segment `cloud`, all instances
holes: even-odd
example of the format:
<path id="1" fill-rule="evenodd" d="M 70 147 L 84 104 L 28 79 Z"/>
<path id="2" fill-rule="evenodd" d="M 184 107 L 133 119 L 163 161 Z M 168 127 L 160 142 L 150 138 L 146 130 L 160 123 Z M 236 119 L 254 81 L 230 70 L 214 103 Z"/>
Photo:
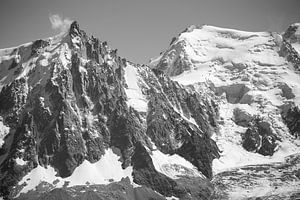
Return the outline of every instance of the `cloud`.
<path id="1" fill-rule="evenodd" d="M 73 21 L 68 18 L 64 18 L 60 16 L 57 14 L 50 14 L 49 17 L 49 19 L 53 29 L 56 30 L 60 30 L 62 32 L 67 31 L 69 27 L 72 22 Z"/>

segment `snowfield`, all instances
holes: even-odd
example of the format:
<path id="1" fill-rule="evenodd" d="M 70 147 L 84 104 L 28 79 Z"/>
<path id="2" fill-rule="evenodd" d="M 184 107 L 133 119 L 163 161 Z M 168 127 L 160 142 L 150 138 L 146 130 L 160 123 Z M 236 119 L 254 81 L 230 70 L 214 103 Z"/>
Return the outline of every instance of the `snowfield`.
<path id="1" fill-rule="evenodd" d="M 249 32 L 204 25 L 199 28 L 192 26 L 178 36 L 178 37 L 167 50 L 150 64 L 152 68 L 160 66 L 162 70 L 174 80 L 184 85 L 196 85 L 202 82 L 219 97 L 218 103 L 220 107 L 220 132 L 213 136 L 213 137 L 221 151 L 221 158 L 213 160 L 213 170 L 214 174 L 236 167 L 247 165 L 251 165 L 284 161 L 285 157 L 296 152 L 300 152 L 300 142 L 290 135 L 288 130 L 281 117 L 281 108 L 289 104 L 300 105 L 300 77 L 295 71 L 291 63 L 288 63 L 285 58 L 279 55 L 280 47 L 282 38 L 280 34 L 265 32 Z M 259 154 L 246 151 L 241 145 L 241 133 L 247 131 L 245 127 L 237 125 L 233 119 L 236 117 L 247 117 L 258 115 L 272 124 L 272 129 L 279 137 L 283 139 L 278 145 L 278 149 L 273 156 L 264 156 Z M 243 113 L 238 116 L 234 110 L 239 108 Z M 294 43 L 294 48 L 297 49 L 299 43 Z"/>

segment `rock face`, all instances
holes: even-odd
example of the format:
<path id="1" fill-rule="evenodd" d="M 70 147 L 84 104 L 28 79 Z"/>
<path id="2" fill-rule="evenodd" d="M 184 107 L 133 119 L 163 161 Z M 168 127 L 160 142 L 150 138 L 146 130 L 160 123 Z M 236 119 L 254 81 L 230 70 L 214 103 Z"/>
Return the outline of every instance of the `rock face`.
<path id="1" fill-rule="evenodd" d="M 116 174 L 132 170 L 128 182 L 147 187 L 139 189 L 129 189 L 135 195 L 124 198 L 130 199 L 151 198 L 160 199 L 164 196 L 170 196 L 194 199 L 200 198 L 207 199 L 212 193 L 212 187 L 208 181 L 212 176 L 212 160 L 219 157 L 219 152 L 215 142 L 210 138 L 218 129 L 218 107 L 212 98 L 198 92 L 192 87 L 184 87 L 162 74 L 145 66 L 136 65 L 119 57 L 116 50 L 111 50 L 106 43 L 88 36 L 75 21 L 70 27 L 69 32 L 45 40 L 41 40 L 13 49 L 1 50 L 1 73 L 0 113 L 4 124 L 9 130 L 0 149 L 0 194 L 5 198 L 17 197 L 31 191 L 31 199 L 72 199 L 67 187 L 83 184 L 106 184 L 119 181 L 126 176 L 121 174 L 118 180 L 100 173 L 97 181 L 78 183 L 85 178 L 87 171 L 97 169 L 90 166 L 102 167 L 106 164 L 100 164 L 102 159 L 108 159 L 108 163 L 113 162 L 111 157 L 106 157 L 108 151 L 113 148 L 112 155 L 121 158 L 115 161 L 121 166 L 109 165 L 119 170 Z M 168 157 L 176 156 L 188 164 L 175 165 L 178 167 L 197 172 L 197 176 L 184 174 L 171 163 L 159 164 L 161 160 L 153 155 L 156 153 Z M 90 192 L 83 195 L 78 199 L 100 199 L 104 196 Z M 161 170 L 158 166 L 169 166 L 169 173 Z M 115 194 L 111 193 L 105 199 L 113 198 Z M 38 195 L 40 191 L 47 192 L 42 196 Z M 176 180 L 172 173 L 181 177 Z M 40 181 L 34 178 L 41 175 Z M 197 186 L 190 184 L 185 183 L 197 183 Z M 65 189 L 51 189 L 61 187 Z"/>
<path id="2" fill-rule="evenodd" d="M 294 105 L 289 108 L 288 109 L 287 111 L 282 113 L 284 121 L 289 129 L 292 135 L 293 135 L 297 138 L 299 138 L 300 136 L 300 112 L 299 107 L 297 107 Z"/>
<path id="3" fill-rule="evenodd" d="M 300 42 L 300 40 L 299 35 L 300 37 L 299 28 L 300 23 L 299 25 L 299 23 L 295 23 L 295 24 L 290 25 L 286 31 L 284 32 L 283 37 L 283 38 L 287 40 L 291 43 L 295 43 Z"/>
<path id="4" fill-rule="evenodd" d="M 283 35 L 283 39 L 281 47 L 280 52 L 281 55 L 286 57 L 289 62 L 293 63 L 295 69 L 299 71 L 300 69 L 300 30 L 300 25 L 299 23 L 295 23 L 295 24 L 290 25 L 286 31 Z"/>

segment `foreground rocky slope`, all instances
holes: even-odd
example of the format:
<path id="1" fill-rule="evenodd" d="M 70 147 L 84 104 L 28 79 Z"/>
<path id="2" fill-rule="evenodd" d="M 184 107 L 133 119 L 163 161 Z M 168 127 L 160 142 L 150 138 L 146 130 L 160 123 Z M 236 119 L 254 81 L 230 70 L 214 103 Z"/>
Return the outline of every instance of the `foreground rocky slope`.
<path id="1" fill-rule="evenodd" d="M 250 165 L 234 169 L 219 173 L 214 178 L 212 182 L 215 187 L 215 193 L 212 199 L 262 199 L 286 199 L 295 200 L 300 198 L 300 193 L 299 189 L 300 181 L 300 154 L 296 154 L 289 156 L 282 162 L 268 164 Z"/>
<path id="2" fill-rule="evenodd" d="M 199 92 L 205 90 L 213 92 L 216 98 L 216 102 L 219 107 L 220 118 L 218 122 L 220 129 L 213 137 L 221 151 L 221 158 L 213 160 L 213 173 L 217 175 L 213 183 L 217 186 L 215 198 L 222 199 L 245 199 L 250 198 L 275 199 L 289 199 L 288 195 L 299 194 L 299 178 L 296 174 L 299 168 L 298 164 L 293 165 L 294 174 L 287 174 L 292 177 L 285 181 L 283 177 L 290 169 L 290 163 L 286 161 L 286 157 L 300 152 L 299 127 L 300 84 L 299 67 L 299 47 L 300 29 L 299 24 L 292 24 L 283 35 L 266 32 L 247 32 L 209 26 L 191 26 L 173 39 L 168 49 L 150 63 L 151 67 L 169 76 L 183 85 L 195 87 Z M 247 190 L 246 183 L 255 184 L 255 191 L 264 190 L 266 180 L 271 182 L 276 180 L 277 186 L 269 185 L 279 191 L 272 196 L 271 192 L 267 194 L 257 193 L 252 189 Z M 290 194 L 282 194 L 287 187 Z M 246 181 L 244 183 L 234 182 L 241 179 Z M 255 175 L 256 172 L 263 173 L 259 177 Z M 271 168 L 263 172 L 261 168 Z M 283 165 L 285 170 L 280 170 Z M 281 179 L 284 183 L 278 183 Z"/>
<path id="3" fill-rule="evenodd" d="M 55 37 L 36 41 L 15 48 L 0 50 L 0 114 L 1 118 L 0 149 L 0 194 L 6 199 L 16 198 L 21 199 L 117 199 L 164 199 L 171 196 L 183 199 L 208 199 L 213 193 L 212 186 L 209 181 L 212 177 L 212 161 L 220 156 L 215 142 L 210 138 L 218 129 L 218 107 L 210 93 L 197 92 L 194 87 L 187 87 L 180 85 L 158 71 L 134 64 L 118 56 L 117 51 L 109 48 L 106 43 L 88 35 L 74 22 L 67 33 L 63 33 Z M 80 187 L 86 188 L 81 194 Z"/>

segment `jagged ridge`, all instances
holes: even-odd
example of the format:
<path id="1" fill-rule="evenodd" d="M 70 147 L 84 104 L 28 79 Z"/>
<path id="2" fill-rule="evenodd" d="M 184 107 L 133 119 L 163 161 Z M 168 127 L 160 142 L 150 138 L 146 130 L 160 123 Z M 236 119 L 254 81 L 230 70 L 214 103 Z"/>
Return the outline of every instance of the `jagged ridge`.
<path id="1" fill-rule="evenodd" d="M 5 198 L 14 196 L 32 189 L 39 184 L 39 180 L 35 180 L 34 176 L 40 173 L 46 177 L 40 177 L 40 181 L 45 181 L 48 188 L 85 184 L 89 175 L 81 174 L 75 170 L 90 170 L 85 166 L 102 166 L 101 159 L 107 159 L 114 164 L 114 173 L 120 175 L 110 178 L 102 174 L 98 182 L 107 184 L 111 181 L 118 181 L 123 177 L 129 176 L 131 182 L 149 187 L 163 195 L 182 197 L 188 196 L 208 198 L 211 193 L 210 184 L 198 170 L 208 178 L 212 178 L 211 161 L 218 156 L 218 150 L 216 144 L 209 138 L 217 128 L 217 122 L 218 108 L 211 97 L 196 92 L 193 88 L 186 88 L 172 81 L 167 77 L 161 74 L 156 74 L 146 66 L 137 66 L 119 57 L 116 50 L 111 50 L 106 43 L 88 35 L 79 28 L 78 22 L 71 23 L 69 32 L 44 40 L 38 40 L 32 43 L 9 50 L 2 50 L 1 74 L 6 73 L 6 77 L 1 80 L 0 107 L 0 114 L 3 119 L 3 125 L 9 128 L 9 132 L 4 139 L 4 144 L 1 148 L 0 162 L 1 176 L 1 193 Z M 138 80 L 136 84 L 147 102 L 147 110 L 143 111 L 137 109 L 129 102 L 135 98 L 130 96 L 128 85 L 132 84 L 125 80 L 127 69 L 132 68 Z M 176 155 L 190 164 L 161 164 L 156 155 L 168 156 L 165 154 Z M 117 153 L 122 162 L 112 160 Z M 193 184 L 186 183 L 198 183 L 196 188 Z"/>

